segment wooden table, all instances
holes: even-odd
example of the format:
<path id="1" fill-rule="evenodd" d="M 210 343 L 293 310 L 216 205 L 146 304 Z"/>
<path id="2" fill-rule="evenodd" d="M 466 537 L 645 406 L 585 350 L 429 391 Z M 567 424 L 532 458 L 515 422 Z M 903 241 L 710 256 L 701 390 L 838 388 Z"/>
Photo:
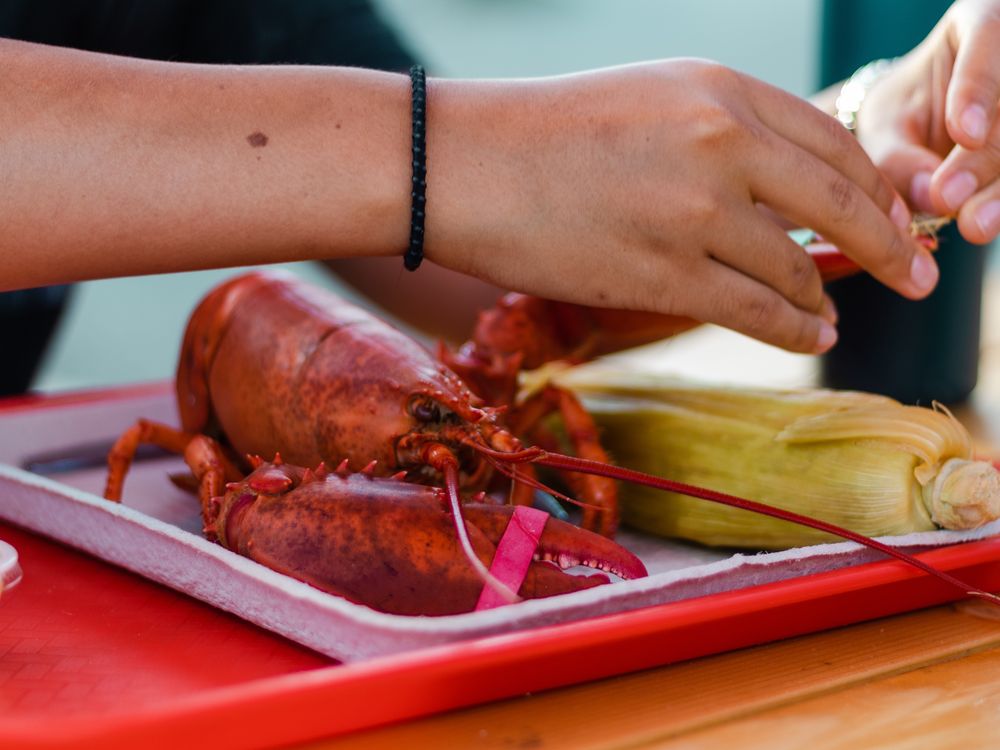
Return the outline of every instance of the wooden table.
<path id="1" fill-rule="evenodd" d="M 436 747 L 481 748 L 762 748 L 857 749 L 862 748 L 1000 748 L 1000 607 L 967 601 L 569 688 L 514 699 L 320 743 L 309 747 L 337 749 Z M 741 382 L 777 385 L 803 385 L 813 382 L 815 361 L 766 349 L 723 331 L 707 330 L 665 346 L 664 369 L 681 370 L 693 376 L 738 374 Z M 959 415 L 985 444 L 1000 444 L 1000 279 L 993 278 L 987 286 L 981 382 L 970 407 Z"/>
<path id="2" fill-rule="evenodd" d="M 960 603 L 560 690 L 514 699 L 312 745 L 336 750 L 375 748 L 660 748 L 851 748 L 987 748 L 1000 744 L 1000 615 L 986 604 Z"/>

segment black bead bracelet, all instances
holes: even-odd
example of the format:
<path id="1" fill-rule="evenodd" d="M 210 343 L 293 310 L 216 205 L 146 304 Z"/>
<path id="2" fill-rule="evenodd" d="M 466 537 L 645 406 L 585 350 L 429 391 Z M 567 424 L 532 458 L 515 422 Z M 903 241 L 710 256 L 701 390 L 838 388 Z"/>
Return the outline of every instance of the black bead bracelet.
<path id="1" fill-rule="evenodd" d="M 404 265 L 407 270 L 413 271 L 417 269 L 423 260 L 423 250 L 426 191 L 426 85 L 424 68 L 419 65 L 413 65 L 409 71 L 412 84 L 412 171 L 411 216 L 409 246 L 404 256 Z"/>

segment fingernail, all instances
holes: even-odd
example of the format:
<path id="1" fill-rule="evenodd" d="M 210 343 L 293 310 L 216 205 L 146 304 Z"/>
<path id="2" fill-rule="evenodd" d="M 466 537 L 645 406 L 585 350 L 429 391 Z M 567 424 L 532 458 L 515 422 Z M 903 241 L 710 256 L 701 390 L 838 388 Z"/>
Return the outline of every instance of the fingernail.
<path id="1" fill-rule="evenodd" d="M 815 348 L 815 353 L 823 353 L 827 351 L 836 343 L 838 336 L 837 332 L 833 325 L 824 320 L 820 322 L 820 327 Z"/>
<path id="2" fill-rule="evenodd" d="M 928 212 L 933 210 L 930 195 L 930 184 L 932 176 L 931 172 L 918 172 L 912 177 L 910 188 L 910 198 L 913 205 L 920 210 Z"/>
<path id="3" fill-rule="evenodd" d="M 981 231 L 988 239 L 992 239 L 995 234 L 1000 230 L 1000 200 L 993 200 L 984 204 L 977 209 L 974 214 L 975 220 Z"/>
<path id="4" fill-rule="evenodd" d="M 970 138 L 980 141 L 986 137 L 987 125 L 987 116 L 985 108 L 977 104 L 972 104 L 967 107 L 961 116 L 960 121 L 961 127 Z"/>
<path id="5" fill-rule="evenodd" d="M 974 194 L 978 185 L 976 177 L 970 172 L 964 170 L 956 173 L 947 179 L 942 186 L 941 193 L 943 199 L 950 211 L 956 212 L 966 200 Z"/>
<path id="6" fill-rule="evenodd" d="M 819 314 L 823 319 L 832 325 L 834 325 L 838 322 L 839 316 L 835 306 L 832 300 L 828 295 L 824 295 L 823 302 Z"/>
<path id="7" fill-rule="evenodd" d="M 897 227 L 904 230 L 908 230 L 911 220 L 911 216 L 909 211 L 906 207 L 901 198 L 897 196 L 894 200 L 890 213 L 890 219 Z"/>
<path id="8" fill-rule="evenodd" d="M 939 276 L 939 272 L 936 264 L 928 252 L 921 250 L 916 253 L 911 264 L 910 272 L 911 280 L 916 288 L 922 292 L 931 290 L 935 285 Z"/>

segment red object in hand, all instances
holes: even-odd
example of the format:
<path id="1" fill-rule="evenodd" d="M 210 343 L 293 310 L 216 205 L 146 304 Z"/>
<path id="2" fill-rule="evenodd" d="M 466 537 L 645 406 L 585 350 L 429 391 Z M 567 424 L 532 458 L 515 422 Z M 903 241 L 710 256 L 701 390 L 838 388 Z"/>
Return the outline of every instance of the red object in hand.
<path id="1" fill-rule="evenodd" d="M 806 243 L 805 248 L 815 262 L 824 282 L 834 281 L 857 273 L 862 270 L 854 261 L 844 255 L 834 246 L 817 237 L 814 241 Z M 916 241 L 931 251 L 935 251 L 938 247 L 937 232 L 952 220 L 948 217 L 915 218 L 911 225 L 911 233 Z"/>

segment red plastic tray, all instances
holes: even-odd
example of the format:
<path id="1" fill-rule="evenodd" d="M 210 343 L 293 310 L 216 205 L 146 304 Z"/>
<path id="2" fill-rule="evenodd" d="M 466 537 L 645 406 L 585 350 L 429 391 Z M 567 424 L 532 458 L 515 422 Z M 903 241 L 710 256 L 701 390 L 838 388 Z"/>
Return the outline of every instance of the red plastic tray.
<path id="1" fill-rule="evenodd" d="M 0 601 L 0 747 L 128 748 L 211 744 L 223 748 L 275 747 L 343 733 L 515 695 L 642 669 L 954 600 L 953 589 L 898 562 L 886 561 L 615 615 L 424 650 L 343 666 L 194 600 L 88 556 L 10 526 L 0 525 L 0 537 L 17 547 L 25 573 L 23 581 Z M 993 538 L 924 553 L 922 559 L 984 589 L 1000 589 L 1000 539 Z M 43 402 L 20 401 L 15 408 L 33 408 Z"/>

